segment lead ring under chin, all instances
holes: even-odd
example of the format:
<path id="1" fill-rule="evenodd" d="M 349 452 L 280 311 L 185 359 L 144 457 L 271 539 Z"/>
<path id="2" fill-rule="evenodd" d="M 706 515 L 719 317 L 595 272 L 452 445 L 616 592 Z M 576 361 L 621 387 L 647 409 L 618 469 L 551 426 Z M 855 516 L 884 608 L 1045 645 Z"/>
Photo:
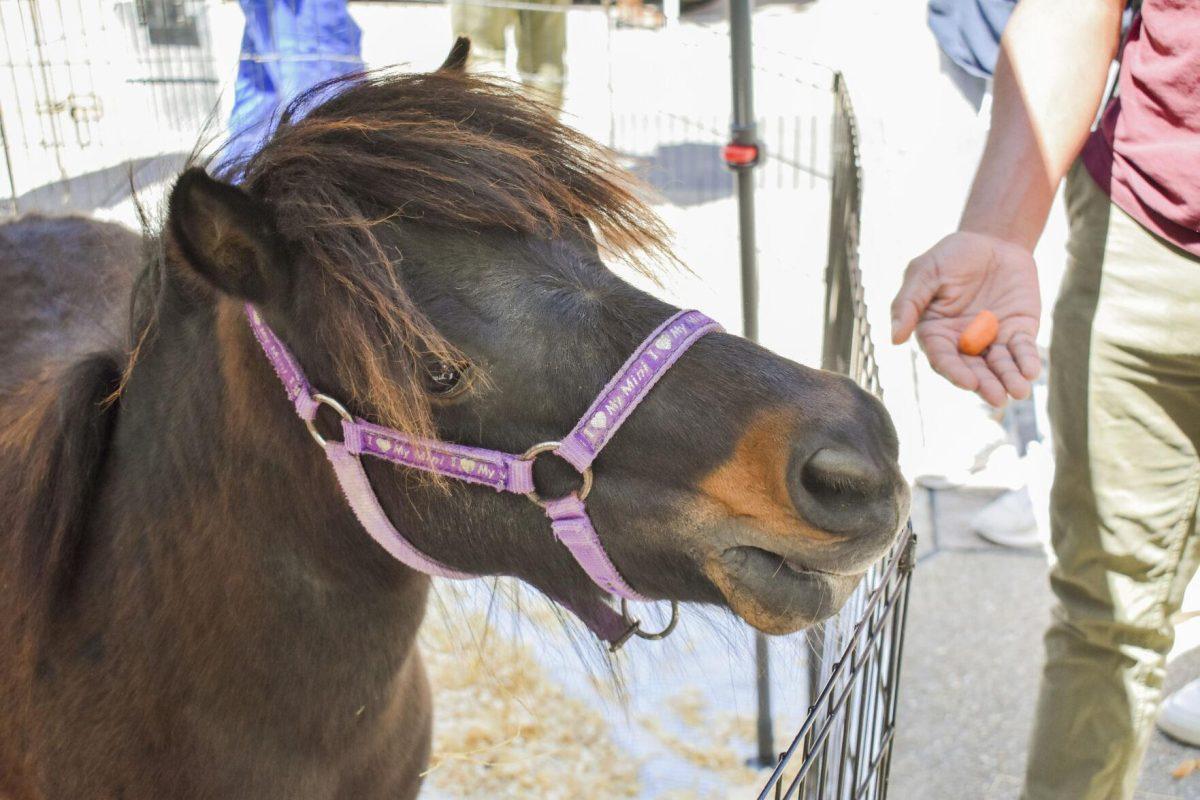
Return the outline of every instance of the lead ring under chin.
<path id="1" fill-rule="evenodd" d="M 623 597 L 620 601 L 620 609 L 622 618 L 630 627 L 629 631 L 623 639 L 627 639 L 630 634 L 646 640 L 661 640 L 670 634 L 675 628 L 678 622 L 678 601 L 670 600 L 671 616 L 665 627 L 656 632 L 648 632 L 642 629 L 640 620 L 630 617 L 628 611 L 628 602 Z"/>

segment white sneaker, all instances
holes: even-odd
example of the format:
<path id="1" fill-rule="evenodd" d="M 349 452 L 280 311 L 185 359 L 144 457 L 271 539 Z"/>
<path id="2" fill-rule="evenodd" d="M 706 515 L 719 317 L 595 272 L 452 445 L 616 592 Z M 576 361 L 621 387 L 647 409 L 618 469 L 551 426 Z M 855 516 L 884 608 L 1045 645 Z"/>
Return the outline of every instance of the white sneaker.
<path id="1" fill-rule="evenodd" d="M 992 543 L 1011 548 L 1031 548 L 1040 546 L 1044 539 L 1035 516 L 1028 491 L 1024 488 L 1005 493 L 978 512 L 970 523 L 971 528 L 982 538 Z"/>
<path id="2" fill-rule="evenodd" d="M 1194 747 L 1200 747 L 1200 678 L 1190 682 L 1167 698 L 1163 703 L 1157 722 L 1158 727 L 1171 738 Z"/>

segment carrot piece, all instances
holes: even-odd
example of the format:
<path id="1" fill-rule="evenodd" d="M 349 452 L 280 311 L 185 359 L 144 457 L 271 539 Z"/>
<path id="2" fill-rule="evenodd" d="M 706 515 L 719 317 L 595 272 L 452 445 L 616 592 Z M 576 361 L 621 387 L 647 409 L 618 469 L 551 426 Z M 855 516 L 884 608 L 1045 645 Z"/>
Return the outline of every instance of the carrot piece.
<path id="1" fill-rule="evenodd" d="M 999 325 L 996 316 L 990 311 L 985 309 L 979 312 L 966 328 L 961 333 L 958 344 L 959 351 L 967 355 L 980 355 L 996 340 Z"/>

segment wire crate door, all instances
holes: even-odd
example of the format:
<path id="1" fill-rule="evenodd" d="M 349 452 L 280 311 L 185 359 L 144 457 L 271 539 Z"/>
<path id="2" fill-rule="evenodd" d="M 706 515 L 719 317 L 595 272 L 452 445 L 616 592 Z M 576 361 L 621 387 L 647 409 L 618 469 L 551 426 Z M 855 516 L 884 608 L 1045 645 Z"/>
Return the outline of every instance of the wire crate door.
<path id="1" fill-rule="evenodd" d="M 216 104 L 219 84 L 212 57 L 208 24 L 208 4 L 203 0 L 3 0 L 0 5 L 0 67 L 6 74 L 0 76 L 0 119 L 7 189 L 14 207 L 21 195 L 56 181 L 63 183 L 159 153 L 190 150 Z"/>

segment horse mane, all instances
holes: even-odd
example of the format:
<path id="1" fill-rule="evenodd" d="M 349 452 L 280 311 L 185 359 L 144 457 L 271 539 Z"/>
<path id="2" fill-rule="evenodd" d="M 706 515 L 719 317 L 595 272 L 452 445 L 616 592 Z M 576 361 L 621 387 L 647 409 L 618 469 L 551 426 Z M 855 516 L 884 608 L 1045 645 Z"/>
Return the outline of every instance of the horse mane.
<path id="1" fill-rule="evenodd" d="M 122 226 L 83 217 L 30 214 L 0 224 L 0 276 L 6 288 L 0 308 L 0 461 L 0 593 L 9 604 L 0 620 L 2 642 L 28 641 L 57 601 L 68 598 L 81 560 L 86 555 L 86 532 L 118 407 L 103 406 L 103 397 L 113 389 L 124 362 L 122 342 L 131 277 L 139 264 L 140 237 Z"/>
<path id="2" fill-rule="evenodd" d="M 0 407 L 0 438 L 0 450 L 7 463 L 0 485 L 9 505 L 4 520 L 12 527 L 0 550 L 5 562 L 0 577 L 9 583 L 7 595 L 16 601 L 5 613 L 5 625 L 14 629 L 4 640 L 17 645 L 8 657 L 16 660 L 18 670 L 33 670 L 39 632 L 62 602 L 70 598 L 77 567 L 86 556 L 86 530 L 119 409 L 103 400 L 113 391 L 122 373 L 119 354 L 94 352 L 69 365 L 51 364 L 41 375 L 19 386 Z"/>
<path id="3" fill-rule="evenodd" d="M 218 176 L 234 181 L 273 208 L 279 230 L 295 252 L 303 254 L 332 291 L 321 302 L 341 306 L 333 361 L 351 400 L 371 409 L 380 422 L 422 436 L 433 432 L 430 408 L 416 367 L 399 376 L 384 367 L 397 356 L 413 366 L 429 355 L 448 360 L 459 357 L 404 292 L 397 267 L 403 255 L 384 233 L 390 222 L 406 221 L 458 231 L 503 231 L 550 239 L 568 231 L 588 237 L 602 252 L 617 256 L 651 277 L 656 264 L 675 263 L 665 225 L 638 196 L 638 185 L 596 142 L 558 121 L 555 110 L 528 97 L 518 85 L 502 79 L 442 70 L 430 73 L 369 72 L 338 78 L 316 86 L 287 106 L 272 137 L 246 160 L 222 165 Z M 135 303 L 135 346 L 145 339 L 152 302 Z M 140 294 L 152 298 L 159 282 L 151 276 L 140 281 Z M 398 352 L 379 358 L 380 341 L 393 343 Z"/>

